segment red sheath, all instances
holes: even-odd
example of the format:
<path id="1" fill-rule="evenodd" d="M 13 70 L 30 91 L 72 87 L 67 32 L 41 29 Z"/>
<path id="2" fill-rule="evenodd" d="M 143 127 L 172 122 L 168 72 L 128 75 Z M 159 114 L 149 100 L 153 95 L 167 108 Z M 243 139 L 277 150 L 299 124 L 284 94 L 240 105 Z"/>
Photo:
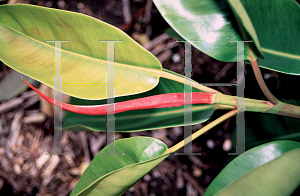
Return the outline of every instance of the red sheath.
<path id="1" fill-rule="evenodd" d="M 133 110 L 145 109 L 158 108 L 179 107 L 180 106 L 185 105 L 184 100 L 184 93 L 172 93 L 166 94 L 157 95 L 126 101 L 115 103 L 115 109 L 114 113 L 118 113 Z M 84 106 L 74 105 L 63 103 L 61 103 L 62 109 L 72 112 L 76 113 L 92 115 L 107 115 L 107 105 Z M 214 104 L 215 94 L 209 93 L 200 92 L 192 93 L 192 101 L 191 99 L 192 104 Z M 22 78 L 22 79 L 26 84 L 40 95 L 44 99 L 48 102 L 54 105 L 54 99 L 51 98 L 43 94 L 30 84 Z M 58 102 L 57 107 L 60 107 L 60 102 Z"/>

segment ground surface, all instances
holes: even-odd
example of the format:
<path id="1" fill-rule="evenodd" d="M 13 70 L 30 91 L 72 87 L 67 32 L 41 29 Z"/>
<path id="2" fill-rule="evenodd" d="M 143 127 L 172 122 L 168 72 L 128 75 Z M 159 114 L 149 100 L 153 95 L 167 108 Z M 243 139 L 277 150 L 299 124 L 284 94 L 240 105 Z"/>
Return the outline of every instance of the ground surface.
<path id="1" fill-rule="evenodd" d="M 42 113 L 38 96 L 29 89 L 23 94 L 13 99 L 19 99 L 20 103 L 0 112 L 0 195 L 69 195 L 79 179 L 81 174 L 87 163 L 91 161 L 97 152 L 105 146 L 105 133 L 90 132 L 82 133 L 63 131 L 63 151 L 72 154 L 61 156 L 47 156 L 44 152 L 53 152 L 54 141 L 53 136 L 53 118 Z M 180 195 L 202 195 L 211 182 L 225 166 L 226 160 L 230 157 L 225 150 L 224 141 L 228 144 L 227 150 L 230 149 L 232 133 L 235 125 L 235 117 L 219 125 L 193 142 L 193 152 L 202 154 L 200 155 L 180 156 L 172 155 L 161 163 L 140 180 L 123 195 L 129 196 L 134 195 L 158 195 L 173 196 Z M 183 45 L 174 43 L 176 39 L 170 37 L 162 36 L 168 25 L 160 15 L 154 5 L 147 4 L 147 0 L 132 0 L 130 8 L 133 18 L 132 23 L 124 24 L 121 0 L 77 1 L 38 1 L 24 2 L 37 5 L 79 12 L 92 16 L 118 27 L 142 44 L 153 43 L 153 39 L 159 37 L 160 40 L 149 49 L 161 62 L 163 67 L 184 75 L 184 50 Z M 228 64 L 215 60 L 193 48 L 192 64 L 193 68 L 193 79 L 201 83 L 214 82 L 236 82 L 236 63 Z M 141 135 L 151 136 L 162 140 L 170 147 L 183 139 L 183 127 L 167 128 L 127 134 L 116 134 L 117 139 Z M 257 90 L 257 85 L 250 67 L 246 65 L 246 84 L 252 84 Z M 194 131 L 198 129 L 225 113 L 224 111 L 216 111 L 212 118 L 206 123 L 193 126 Z M 3 64 L 0 67 L 0 82 L 9 73 L 11 69 Z M 234 95 L 236 89 L 232 87 L 217 87 L 216 89 L 224 93 Z M 278 76 L 272 72 L 263 69 L 263 73 L 273 74 L 268 81 L 276 86 Z M 6 103 L 11 101 L 1 101 L 0 108 Z M 33 117 L 30 122 L 29 117 Z"/>

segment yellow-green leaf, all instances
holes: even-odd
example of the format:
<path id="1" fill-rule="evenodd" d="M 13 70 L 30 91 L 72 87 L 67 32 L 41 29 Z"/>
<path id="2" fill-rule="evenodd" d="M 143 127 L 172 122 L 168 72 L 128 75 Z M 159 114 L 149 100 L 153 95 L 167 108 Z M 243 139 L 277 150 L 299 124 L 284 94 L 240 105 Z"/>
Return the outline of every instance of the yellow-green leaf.
<path id="1" fill-rule="evenodd" d="M 109 144 L 108 147 L 115 145 L 115 153 L 123 154 L 125 155 L 111 155 L 99 154 L 102 153 L 106 153 L 106 148 L 102 149 L 99 153 L 93 160 L 85 171 L 77 184 L 73 190 L 70 196 L 95 196 L 93 195 L 103 196 L 121 195 L 141 178 L 162 161 L 170 155 L 170 153 L 163 154 L 169 149 L 164 143 L 157 139 L 148 137 L 134 137 L 117 140 L 113 143 Z"/>
<path id="2" fill-rule="evenodd" d="M 0 5 L 0 59 L 6 64 L 12 68 L 41 82 L 53 88 L 54 86 L 54 54 L 55 47 L 53 42 L 46 42 L 46 40 L 65 41 L 69 40 L 71 42 L 63 42 L 61 51 L 62 91 L 67 94 L 80 98 L 89 99 L 103 99 L 107 98 L 106 86 L 107 80 L 107 44 L 97 40 L 123 40 L 115 43 L 114 75 L 115 81 L 115 97 L 140 93 L 150 90 L 155 87 L 158 83 L 162 67 L 158 60 L 150 53 L 120 30 L 106 23 L 85 15 L 72 12 L 29 5 L 15 4 L 17 5 Z"/>

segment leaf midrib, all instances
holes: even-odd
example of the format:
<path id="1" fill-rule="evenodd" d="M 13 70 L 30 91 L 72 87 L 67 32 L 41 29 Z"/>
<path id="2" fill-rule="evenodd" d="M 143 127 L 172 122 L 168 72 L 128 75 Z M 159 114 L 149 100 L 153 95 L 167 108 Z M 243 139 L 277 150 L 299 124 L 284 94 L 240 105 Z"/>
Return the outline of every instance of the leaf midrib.
<path id="1" fill-rule="evenodd" d="M 283 56 L 287 58 L 293 59 L 300 60 L 300 55 L 291 54 L 283 52 L 273 50 L 265 48 L 262 47 L 263 52 L 269 53 L 275 55 Z"/>
<path id="2" fill-rule="evenodd" d="M 118 169 L 110 172 L 102 176 L 96 180 L 87 187 L 77 194 L 76 195 L 76 196 L 81 194 L 87 190 L 89 188 L 95 184 L 99 181 L 104 179 L 104 178 L 108 177 L 114 173 L 118 172 L 118 171 L 126 169 L 130 167 L 132 167 L 139 164 L 143 164 L 145 163 L 154 161 L 164 156 L 169 156 L 171 153 L 166 154 L 162 153 L 162 154 L 154 158 L 147 160 L 136 163 L 131 164 Z M 168 149 L 168 148 L 167 146 L 165 153 Z"/>

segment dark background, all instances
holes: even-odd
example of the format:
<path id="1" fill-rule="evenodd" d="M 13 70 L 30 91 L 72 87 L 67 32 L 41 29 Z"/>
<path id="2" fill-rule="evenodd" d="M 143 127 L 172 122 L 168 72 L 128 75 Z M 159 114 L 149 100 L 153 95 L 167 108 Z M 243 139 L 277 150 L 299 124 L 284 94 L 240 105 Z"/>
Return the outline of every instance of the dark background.
<path id="1" fill-rule="evenodd" d="M 105 133 L 89 132 L 83 134 L 67 131 L 63 131 L 63 146 L 64 150 L 72 153 L 71 158 L 60 156 L 58 162 L 47 160 L 43 167 L 38 168 L 36 161 L 44 152 L 53 150 L 53 117 L 47 115 L 44 121 L 36 123 L 25 123 L 24 118 L 33 113 L 41 113 L 41 102 L 37 101 L 27 108 L 16 107 L 0 114 L 0 131 L 0 168 L 0 195 L 69 195 L 80 177 L 80 171 L 95 156 L 93 152 L 101 150 L 105 145 Z M 235 117 L 225 121 L 193 141 L 193 151 L 202 155 L 182 156 L 171 155 L 125 193 L 126 196 L 135 195 L 165 196 L 175 195 L 202 195 L 211 182 L 234 156 L 229 156 L 228 151 L 224 146 L 224 141 L 228 144 L 230 149 L 232 135 L 235 134 Z M 156 7 L 146 0 L 130 0 L 130 11 L 132 15 L 132 23 L 124 24 L 122 0 L 74 1 L 40 1 L 17 1 L 20 2 L 83 13 L 91 16 L 120 28 L 137 41 L 143 45 L 162 35 L 169 26 L 161 16 Z M 201 83 L 210 83 L 214 82 L 227 83 L 236 82 L 236 63 L 227 64 L 214 59 L 193 48 L 192 53 L 193 79 Z M 161 41 L 150 50 L 161 62 L 163 67 L 184 75 L 184 49 L 183 44 L 172 45 L 177 39 L 170 37 Z M 261 69 L 267 85 L 275 96 L 284 100 L 299 99 L 299 94 L 294 90 L 295 86 L 289 84 L 299 84 L 299 77 L 273 72 L 265 69 Z M 116 133 L 117 139 L 142 135 L 154 137 L 162 140 L 170 147 L 183 140 L 183 127 L 170 128 L 132 133 Z M 246 84 L 245 97 L 266 99 L 259 88 L 250 65 L 245 65 Z M 16 151 L 9 152 L 7 144 L 11 138 L 11 133 L 7 129 L 11 128 L 14 117 L 19 112 L 23 112 L 23 116 L 19 123 L 21 127 L 18 137 L 23 138 Z M 216 111 L 208 122 L 193 126 L 193 132 L 225 113 L 225 111 Z M 0 62 L 0 82 L 12 70 Z M 216 89 L 226 94 L 235 95 L 236 87 L 216 87 Z M 46 169 L 52 166 L 54 167 L 51 173 L 45 174 Z M 5 4 L 9 1 L 0 1 L 0 4 Z M 0 106 L 7 102 L 2 100 Z M 173 59 L 180 56 L 178 61 Z M 162 47 L 167 45 L 171 48 Z M 179 152 L 183 152 L 182 148 Z"/>

